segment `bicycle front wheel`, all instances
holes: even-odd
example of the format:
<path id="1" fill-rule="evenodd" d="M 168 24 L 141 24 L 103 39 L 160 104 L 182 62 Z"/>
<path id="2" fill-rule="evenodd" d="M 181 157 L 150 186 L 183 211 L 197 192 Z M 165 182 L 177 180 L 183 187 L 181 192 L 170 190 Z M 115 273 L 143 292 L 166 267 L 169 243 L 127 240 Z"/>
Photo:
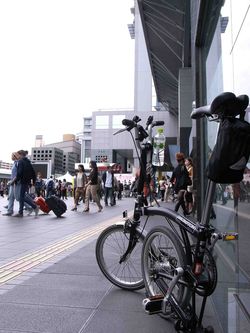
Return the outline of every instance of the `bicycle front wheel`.
<path id="1" fill-rule="evenodd" d="M 130 290 L 138 290 L 144 288 L 144 283 L 141 270 L 141 254 L 144 237 L 141 231 L 137 228 L 136 235 L 136 244 L 126 256 L 124 260 L 121 261 L 122 256 L 127 252 L 130 235 L 129 231 L 126 232 L 124 226 L 119 224 L 117 225 L 113 225 L 105 229 L 100 235 L 97 240 L 96 247 L 96 257 L 98 265 L 105 277 L 113 284 L 123 289 Z"/>
<path id="2" fill-rule="evenodd" d="M 185 267 L 185 253 L 181 244 L 181 243 L 175 234 L 169 229 L 163 226 L 159 226 L 152 229 L 147 235 L 144 241 L 142 252 L 142 272 L 148 297 L 159 295 L 165 296 L 169 288 L 169 285 L 174 275 L 174 272 L 177 267 Z M 191 292 L 188 288 L 183 276 L 177 283 L 173 290 L 172 296 L 173 295 L 180 306 L 186 306 L 189 302 L 191 296 Z M 163 315 L 166 319 L 174 312 L 170 305 L 166 307 L 166 311 Z"/>

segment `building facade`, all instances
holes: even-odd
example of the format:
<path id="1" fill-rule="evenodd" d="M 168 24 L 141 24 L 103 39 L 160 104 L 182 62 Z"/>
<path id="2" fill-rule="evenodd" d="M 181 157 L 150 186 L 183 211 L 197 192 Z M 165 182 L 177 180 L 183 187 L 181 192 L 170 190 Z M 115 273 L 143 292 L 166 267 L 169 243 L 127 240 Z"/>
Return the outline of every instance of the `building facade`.
<path id="1" fill-rule="evenodd" d="M 113 133 L 122 128 L 123 128 L 122 121 L 125 118 L 131 119 L 136 115 L 141 118 L 141 123 L 144 127 L 148 117 L 153 114 L 154 120 L 165 120 L 164 133 L 166 138 L 167 148 L 166 160 L 170 171 L 175 163 L 175 154 L 178 150 L 178 120 L 176 116 L 169 112 L 167 108 L 156 100 L 154 105 L 152 105 L 154 90 L 154 85 L 152 79 L 152 73 L 149 59 L 147 55 L 147 48 L 141 19 L 137 2 L 135 2 L 135 7 L 130 10 L 134 15 L 134 20 L 132 24 L 128 24 L 130 35 L 132 40 L 135 44 L 135 63 L 134 86 L 134 106 L 133 110 L 105 110 L 97 111 L 92 113 L 91 148 L 91 159 L 101 162 L 117 163 L 121 165 L 123 172 L 133 173 L 139 166 L 136 150 L 128 133 L 124 133 L 114 136 Z"/>
<path id="2" fill-rule="evenodd" d="M 83 118 L 83 130 L 82 132 L 77 134 L 76 136 L 79 143 L 80 141 L 81 145 L 81 158 L 80 156 L 81 163 L 89 163 L 89 162 L 91 158 L 91 153 L 92 127 L 92 116 L 88 116 Z"/>
<path id="3" fill-rule="evenodd" d="M 39 147 L 33 147 L 31 153 L 31 161 L 34 162 L 51 161 L 51 170 L 52 174 L 56 177 L 60 176 L 64 174 L 68 171 L 72 176 L 75 172 L 75 163 L 80 163 L 81 150 L 81 146 L 80 142 L 75 140 L 75 135 L 69 134 L 64 134 L 62 142 L 53 143 Z"/>
<path id="4" fill-rule="evenodd" d="M 140 0 L 138 4 L 144 33 L 146 40 L 147 50 L 158 101 L 166 107 L 170 113 L 174 114 L 178 120 L 178 132 L 177 139 L 181 151 L 192 156 L 195 161 L 195 184 L 197 192 L 197 217 L 200 218 L 204 204 L 204 196 L 206 185 L 206 167 L 208 162 L 209 154 L 214 147 L 218 126 L 215 122 L 208 124 L 205 120 L 191 121 L 190 116 L 193 105 L 200 106 L 210 104 L 217 95 L 226 91 L 234 92 L 236 96 L 243 94 L 250 95 L 250 88 L 248 81 L 250 67 L 247 62 L 250 51 L 248 34 L 250 23 L 250 8 L 249 1 L 242 1 L 230 0 L 173 1 L 169 0 L 161 1 L 152 0 L 149 5 L 148 1 Z M 238 205 L 238 214 L 234 210 L 232 184 L 219 184 L 214 204 L 217 218 L 211 222 L 220 231 L 235 231 L 239 233 L 239 239 L 233 243 L 218 242 L 215 249 L 217 258 L 218 276 L 218 285 L 212 297 L 213 320 L 218 322 L 218 332 L 231 333 L 246 332 L 250 331 L 250 267 L 248 257 L 248 242 L 250 230 L 250 192 L 247 172 L 244 176 L 244 181 L 240 183 L 240 197 Z"/>
<path id="5" fill-rule="evenodd" d="M 60 149 L 53 146 L 51 147 L 47 147 L 43 146 L 45 147 L 38 147 L 32 148 L 31 153 L 31 161 L 35 163 L 38 162 L 49 162 L 50 160 L 51 166 L 51 175 L 55 176 L 56 178 L 59 174 L 60 175 L 64 174 L 64 170 L 63 166 L 64 156 L 63 150 Z M 43 175 L 42 174 L 43 178 L 45 178 L 49 175 Z"/>
<path id="6" fill-rule="evenodd" d="M 175 159 L 175 154 L 177 150 L 177 141 L 176 137 L 177 129 L 177 125 L 174 129 L 173 125 L 169 127 L 166 125 L 172 122 L 172 115 L 163 111 L 141 112 L 137 112 L 130 110 L 114 111 L 110 111 L 97 111 L 92 113 L 92 141 L 91 158 L 99 163 L 101 162 L 116 163 L 120 164 L 124 173 L 134 173 L 139 165 L 137 153 L 132 140 L 128 132 L 124 132 L 116 135 L 113 134 L 125 126 L 122 125 L 122 120 L 126 118 L 131 120 L 136 115 L 141 118 L 141 123 L 144 127 L 149 116 L 153 115 L 154 120 L 164 120 L 166 124 L 164 127 L 164 133 L 166 137 L 167 149 L 166 161 L 171 169 Z"/>
<path id="7" fill-rule="evenodd" d="M 248 80 L 250 68 L 246 62 L 247 56 L 250 52 L 248 33 L 250 22 L 249 0 L 241 0 L 241 7 L 236 0 L 185 1 L 157 0 L 141 0 L 135 2 L 135 20 L 128 28 L 135 42 L 135 95 L 134 110 L 120 111 L 99 111 L 93 113 L 91 159 L 98 161 L 119 162 L 124 172 L 133 172 L 133 168 L 137 165 L 135 151 L 126 131 L 117 137 L 112 134 L 121 127 L 121 120 L 138 114 L 144 125 L 149 115 L 154 115 L 155 119 L 165 121 L 164 131 L 167 145 L 173 146 L 169 149 L 170 163 L 174 160 L 174 152 L 181 150 L 186 156 L 191 155 L 195 163 L 195 181 L 197 212 L 197 218 L 200 219 L 204 203 L 204 197 L 206 186 L 206 170 L 209 154 L 213 148 L 218 130 L 218 123 L 208 123 L 204 120 L 198 121 L 191 120 L 190 115 L 192 107 L 210 104 L 217 95 L 225 91 L 233 91 L 236 95 L 245 94 L 250 95 Z M 238 208 L 238 214 L 234 214 L 232 184 L 222 184 L 223 191 L 217 191 L 214 206 L 217 218 L 211 223 L 221 231 L 235 230 L 240 234 L 239 240 L 234 243 L 219 243 L 216 247 L 219 281 L 211 302 L 215 318 L 222 333 L 250 332 L 250 269 L 248 257 L 248 242 L 250 230 L 250 205 L 249 172 L 247 172 L 241 185 L 241 195 Z M 152 107 L 152 76 L 157 98 L 156 107 Z M 226 195 L 226 204 L 222 204 L 222 199 Z M 246 120 L 250 120 L 248 112 Z"/>

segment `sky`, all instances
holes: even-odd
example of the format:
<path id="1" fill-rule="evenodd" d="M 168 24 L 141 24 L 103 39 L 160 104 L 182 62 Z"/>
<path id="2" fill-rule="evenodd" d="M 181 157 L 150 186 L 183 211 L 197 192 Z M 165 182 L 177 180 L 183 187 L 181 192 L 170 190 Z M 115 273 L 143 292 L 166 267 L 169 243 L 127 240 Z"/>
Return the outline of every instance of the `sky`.
<path id="1" fill-rule="evenodd" d="M 130 9 L 133 5 L 133 0 L 0 0 L 0 6 L 0 160 L 7 162 L 10 161 L 11 152 L 21 149 L 26 149 L 31 153 L 31 148 L 35 146 L 35 135 L 43 135 L 45 144 L 62 141 L 63 134 L 68 133 L 76 134 L 82 131 L 83 117 L 91 115 L 92 111 L 111 108 L 132 108 L 134 101 L 134 41 L 130 37 L 127 24 L 134 22 Z"/>
<path id="2" fill-rule="evenodd" d="M 221 35 L 222 41 L 223 68 L 224 84 L 224 91 L 233 91 L 236 95 L 245 94 L 250 95 L 250 88 L 249 84 L 250 68 L 248 61 L 250 46 L 249 30 L 250 28 L 250 4 L 249 0 L 240 0 L 240 7 L 237 0 L 231 1 L 227 0 L 222 8 L 222 16 L 228 16 L 229 20 L 226 33 Z"/>

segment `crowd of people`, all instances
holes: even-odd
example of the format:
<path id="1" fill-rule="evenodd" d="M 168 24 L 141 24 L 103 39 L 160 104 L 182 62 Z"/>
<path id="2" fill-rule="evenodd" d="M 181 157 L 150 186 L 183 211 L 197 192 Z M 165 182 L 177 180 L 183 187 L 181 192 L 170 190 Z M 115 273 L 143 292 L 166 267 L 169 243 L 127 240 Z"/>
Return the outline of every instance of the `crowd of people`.
<path id="1" fill-rule="evenodd" d="M 11 173 L 11 178 L 8 183 L 8 192 L 6 189 L 3 182 L 0 183 L 0 195 L 3 196 L 7 192 L 8 198 L 8 205 L 5 206 L 6 211 L 1 215 L 19 217 L 23 217 L 25 209 L 28 215 L 34 213 L 37 217 L 39 210 L 39 206 L 35 203 L 34 198 L 40 196 L 46 199 L 53 195 L 58 197 L 63 200 L 67 200 L 69 196 L 73 198 L 74 205 L 71 209 L 73 212 L 79 210 L 79 203 L 83 202 L 83 213 L 89 212 L 90 208 L 90 201 L 96 204 L 98 213 L 103 210 L 103 205 L 108 206 L 112 206 L 116 205 L 116 200 L 120 200 L 124 197 L 137 197 L 137 192 L 138 176 L 132 181 L 120 182 L 109 165 L 106 171 L 101 174 L 98 170 L 95 160 L 90 162 L 90 172 L 86 173 L 83 165 L 79 164 L 72 182 L 51 177 L 47 179 L 43 179 L 40 171 L 36 174 L 29 159 L 27 157 L 28 152 L 24 150 L 20 150 L 16 152 L 13 152 L 11 157 L 13 162 Z M 193 189 L 193 183 L 194 175 L 192 158 L 186 157 L 180 151 L 176 156 L 177 165 L 174 169 L 171 176 L 163 174 L 159 179 L 154 179 L 150 184 L 149 189 L 145 195 L 149 197 L 149 201 L 152 205 L 154 196 L 164 202 L 174 202 L 176 213 L 181 206 L 184 215 L 189 215 L 194 212 L 195 206 L 195 197 Z M 234 200 L 234 207 L 238 207 L 238 201 L 250 201 L 250 183 L 241 182 L 232 186 L 217 184 L 217 188 L 215 201 L 221 200 L 224 206 L 230 198 Z M 18 212 L 14 215 L 14 205 L 15 199 L 19 204 Z M 100 204 L 103 199 L 104 205 Z"/>
<path id="2" fill-rule="evenodd" d="M 7 209 L 6 213 L 2 214 L 6 216 L 23 217 L 23 212 L 25 207 L 27 210 L 30 216 L 34 211 L 36 218 L 40 209 L 31 198 L 29 195 L 30 191 L 30 185 L 35 184 L 36 180 L 36 175 L 33 167 L 30 161 L 27 157 L 28 152 L 25 150 L 20 150 L 16 152 L 13 152 L 11 156 L 13 163 L 11 174 L 11 178 L 8 184 L 8 204 L 5 208 Z M 18 213 L 14 214 L 14 203 L 16 199 L 18 201 L 19 205 Z"/>
<path id="3" fill-rule="evenodd" d="M 177 165 L 174 169 L 172 173 L 171 177 L 167 175 L 163 175 L 160 180 L 157 181 L 157 185 L 156 190 L 161 201 L 168 202 L 175 202 L 175 209 L 176 213 L 179 209 L 179 207 L 182 207 L 184 215 L 190 215 L 193 211 L 194 207 L 195 199 L 193 191 L 193 164 L 191 156 L 186 158 L 183 153 L 179 152 L 180 153 L 176 153 L 176 157 Z"/>
<path id="4" fill-rule="evenodd" d="M 23 217 L 25 209 L 27 211 L 27 215 L 31 215 L 34 211 L 36 218 L 39 212 L 39 208 L 34 199 L 37 197 L 43 197 L 45 200 L 53 195 L 63 200 L 67 200 L 69 196 L 73 197 L 74 204 L 71 210 L 77 211 L 80 200 L 84 206 L 83 212 L 87 212 L 91 209 L 89 204 L 91 201 L 95 203 L 100 213 L 103 209 L 100 199 L 104 199 L 105 206 L 114 206 L 116 203 L 116 199 L 122 199 L 123 184 L 119 181 L 115 177 L 111 167 L 107 167 L 107 171 L 101 175 L 98 171 L 97 165 L 95 161 L 90 161 L 90 172 L 86 173 L 82 164 L 78 166 L 73 182 L 67 182 L 66 179 L 54 179 L 53 175 L 47 179 L 43 179 L 40 171 L 36 174 L 30 161 L 27 157 L 28 152 L 23 150 L 12 153 L 12 158 L 13 164 L 11 172 L 11 177 L 6 187 L 3 182 L 0 183 L 1 195 L 7 194 L 8 199 L 8 203 L 4 208 L 7 210 L 1 214 L 5 216 Z M 14 214 L 14 204 L 16 200 L 19 204 L 18 213 Z"/>

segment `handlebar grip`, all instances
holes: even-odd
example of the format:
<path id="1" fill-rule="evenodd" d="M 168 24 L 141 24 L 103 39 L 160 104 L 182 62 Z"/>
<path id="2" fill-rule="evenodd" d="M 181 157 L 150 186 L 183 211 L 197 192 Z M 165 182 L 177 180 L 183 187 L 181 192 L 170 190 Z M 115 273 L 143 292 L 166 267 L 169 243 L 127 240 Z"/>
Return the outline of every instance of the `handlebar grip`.
<path id="1" fill-rule="evenodd" d="M 207 106 L 202 106 L 198 108 L 194 108 L 191 113 L 191 118 L 193 119 L 197 119 L 207 116 L 207 117 L 212 116 L 211 112 L 210 111 L 210 105 L 205 105 Z"/>
<path id="2" fill-rule="evenodd" d="M 162 126 L 166 123 L 163 121 L 155 121 L 154 124 L 154 126 Z"/>
<path id="3" fill-rule="evenodd" d="M 132 120 L 127 119 L 123 119 L 122 122 L 123 125 L 129 127 L 133 128 L 134 127 L 136 126 L 135 122 Z"/>

